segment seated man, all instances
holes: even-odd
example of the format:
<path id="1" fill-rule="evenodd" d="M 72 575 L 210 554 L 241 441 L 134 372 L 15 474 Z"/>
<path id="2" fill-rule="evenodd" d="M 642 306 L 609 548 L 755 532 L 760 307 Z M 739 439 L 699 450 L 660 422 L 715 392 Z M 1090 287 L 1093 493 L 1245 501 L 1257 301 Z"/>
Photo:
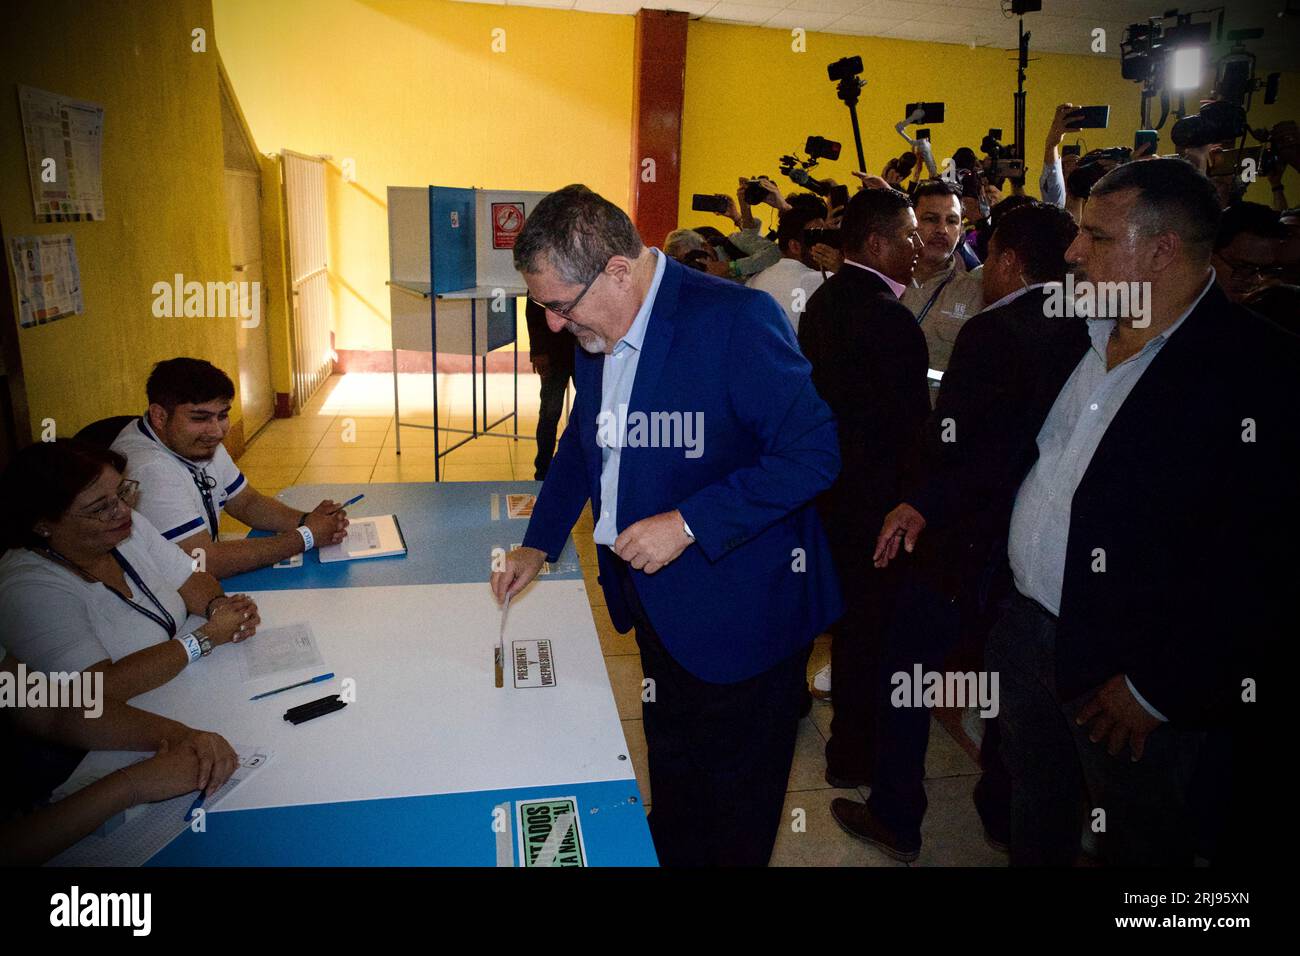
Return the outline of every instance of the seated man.
<path id="1" fill-rule="evenodd" d="M 336 502 L 325 500 L 310 513 L 300 513 L 252 488 L 222 444 L 229 427 L 228 417 L 235 392 L 230 377 L 204 360 L 178 357 L 157 363 L 146 385 L 149 406 L 145 415 L 125 426 L 111 447 L 128 460 L 127 476 L 140 484 L 138 509 L 168 540 L 177 544 L 189 555 L 200 549 L 205 555 L 205 569 L 219 579 L 270 565 L 315 547 L 338 543 L 346 536 L 347 517 Z M 218 540 L 220 515 L 223 510 L 252 528 L 277 533 L 269 537 Z"/>

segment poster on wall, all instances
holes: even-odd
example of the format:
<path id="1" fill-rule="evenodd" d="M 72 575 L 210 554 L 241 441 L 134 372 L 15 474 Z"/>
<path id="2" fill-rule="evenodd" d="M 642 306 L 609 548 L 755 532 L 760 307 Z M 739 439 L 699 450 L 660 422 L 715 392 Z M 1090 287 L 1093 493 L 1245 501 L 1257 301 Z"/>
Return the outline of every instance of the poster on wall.
<path id="1" fill-rule="evenodd" d="M 43 324 L 85 311 L 73 236 L 65 234 L 13 237 L 9 243 L 19 301 L 19 324 L 22 329 Z"/>
<path id="2" fill-rule="evenodd" d="M 105 218 L 101 173 L 104 108 L 99 105 L 20 85 L 19 94 L 36 222 L 100 221 Z"/>
<path id="3" fill-rule="evenodd" d="M 493 249 L 513 249 L 517 238 L 523 226 L 525 217 L 524 206 L 522 202 L 491 203 L 491 216 L 493 231 Z"/>

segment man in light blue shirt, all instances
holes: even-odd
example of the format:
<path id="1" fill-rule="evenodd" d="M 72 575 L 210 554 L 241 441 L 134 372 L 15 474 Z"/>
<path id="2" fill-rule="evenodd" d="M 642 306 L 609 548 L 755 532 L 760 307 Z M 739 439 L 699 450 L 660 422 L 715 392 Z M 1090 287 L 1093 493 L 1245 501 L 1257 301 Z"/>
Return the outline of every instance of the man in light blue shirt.
<path id="1" fill-rule="evenodd" d="M 618 534 L 616 516 L 618 479 L 622 445 L 626 439 L 625 430 L 617 427 L 620 421 L 625 421 L 648 322 L 665 268 L 666 256 L 657 249 L 650 249 L 655 261 L 654 271 L 647 294 L 628 331 L 604 358 L 601 401 L 598 423 L 607 425 L 598 435 L 602 460 L 600 484 L 601 490 L 601 514 L 597 517 L 593 537 L 594 543 L 613 547 Z"/>
<path id="2" fill-rule="evenodd" d="M 1037 455 L 1019 489 L 1009 524 L 1008 555 L 1015 585 L 1009 605 L 987 640 L 987 667 L 1000 675 L 1003 755 L 1012 781 L 1011 863 L 1070 866 L 1078 854 L 1085 794 L 1092 823 L 1106 816 L 1099 849 L 1106 862 L 1119 865 L 1189 865 L 1195 856 L 1218 852 L 1205 839 L 1234 821 L 1198 819 L 1190 786 L 1194 772 L 1220 784 L 1245 804 L 1256 796 L 1240 790 L 1252 771 L 1244 760 L 1218 765 L 1219 753 L 1205 749 L 1207 731 L 1242 744 L 1230 729 L 1254 717 L 1242 688 L 1256 678 L 1270 631 L 1257 620 L 1278 589 L 1268 541 L 1274 525 L 1295 527 L 1293 496 L 1282 492 L 1296 447 L 1295 414 L 1275 383 L 1295 374 L 1292 355 L 1259 317 L 1233 306 L 1214 284 L 1210 256 L 1220 212 L 1214 188 L 1190 165 L 1179 159 L 1157 159 L 1118 166 L 1094 186 L 1077 238 L 1065 257 L 1076 268 L 1068 283 L 1105 303 L 1107 283 L 1125 283 L 1129 306 L 1118 314 L 1093 313 L 1088 344 L 1037 435 Z M 1229 560 L 1218 560 L 1215 541 L 1241 541 Z"/>
<path id="3" fill-rule="evenodd" d="M 648 823 L 663 866 L 765 865 L 779 828 L 802 704 L 806 703 L 806 664 L 810 642 L 843 612 L 833 559 L 812 500 L 833 482 L 840 466 L 834 416 L 811 382 L 811 371 L 780 308 L 770 295 L 684 267 L 645 245 L 625 212 L 585 187 L 574 184 L 549 195 L 533 209 L 514 247 L 515 263 L 552 329 L 568 326 L 582 347 L 575 357 L 576 402 L 520 546 L 491 577 L 497 599 L 522 591 L 548 557 L 558 556 L 581 510 L 591 501 L 600 585 L 615 629 L 634 629 L 649 693 L 642 708 L 654 801 Z"/>

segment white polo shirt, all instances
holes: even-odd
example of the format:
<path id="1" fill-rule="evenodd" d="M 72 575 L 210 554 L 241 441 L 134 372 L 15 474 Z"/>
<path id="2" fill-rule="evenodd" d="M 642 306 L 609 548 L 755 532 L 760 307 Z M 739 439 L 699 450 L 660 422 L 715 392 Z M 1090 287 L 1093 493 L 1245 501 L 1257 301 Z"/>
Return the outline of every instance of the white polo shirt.
<path id="1" fill-rule="evenodd" d="M 802 313 L 806 310 L 806 303 L 825 280 L 821 272 L 807 267 L 799 260 L 786 257 L 779 262 L 751 277 L 746 285 L 770 294 L 782 308 L 796 333 Z"/>
<path id="2" fill-rule="evenodd" d="M 136 506 L 168 541 L 180 541 L 206 528 L 214 541 L 218 538 L 219 517 L 226 503 L 249 486 L 223 445 L 217 445 L 213 459 L 206 462 L 197 462 L 181 457 L 166 446 L 151 429 L 145 418 L 141 417 L 128 424 L 113 442 L 111 449 L 127 458 L 126 476 L 140 483 L 140 497 Z"/>
<path id="3" fill-rule="evenodd" d="M 14 548 L 0 558 L 0 628 L 9 651 L 33 670 L 78 672 L 101 660 L 117 661 L 137 651 L 169 639 L 168 632 L 161 624 L 135 609 L 101 582 L 88 582 L 68 568 L 26 548 Z M 186 634 L 187 610 L 178 590 L 194 572 L 191 560 L 177 545 L 165 541 L 145 516 L 135 512 L 130 536 L 116 550 L 173 619 L 178 635 Z M 125 575 L 133 602 L 163 618 L 129 573 Z"/>

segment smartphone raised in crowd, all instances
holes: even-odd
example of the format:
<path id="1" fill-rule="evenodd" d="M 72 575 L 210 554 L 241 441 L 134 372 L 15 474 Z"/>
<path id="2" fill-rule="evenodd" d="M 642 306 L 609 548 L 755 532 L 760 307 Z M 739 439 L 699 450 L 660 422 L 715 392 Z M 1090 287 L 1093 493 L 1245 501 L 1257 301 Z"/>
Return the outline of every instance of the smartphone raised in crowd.
<path id="1" fill-rule="evenodd" d="M 721 194 L 693 194 L 692 201 L 692 211 L 708 212 L 725 215 L 729 207 L 728 197 Z"/>
<path id="2" fill-rule="evenodd" d="M 1108 124 L 1110 106 L 1087 106 L 1078 108 L 1066 116 L 1067 129 L 1107 128 Z"/>

